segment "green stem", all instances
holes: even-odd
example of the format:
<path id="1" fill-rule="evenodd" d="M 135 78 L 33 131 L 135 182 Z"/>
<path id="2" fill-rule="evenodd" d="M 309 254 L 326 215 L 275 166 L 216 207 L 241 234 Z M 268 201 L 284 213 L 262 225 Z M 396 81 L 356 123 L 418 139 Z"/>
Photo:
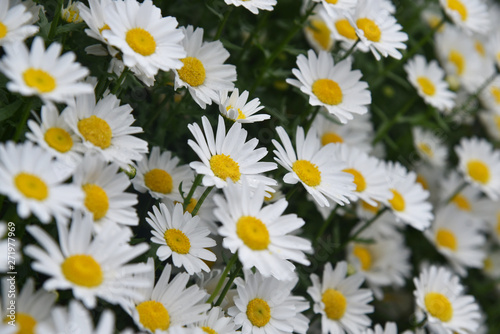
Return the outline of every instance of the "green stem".
<path id="1" fill-rule="evenodd" d="M 377 212 L 377 214 L 367 221 L 366 222 L 363 226 L 350 237 L 348 241 L 349 242 L 356 239 L 359 234 L 374 223 L 381 215 L 389 209 L 388 207 L 385 207 L 383 208 Z"/>
<path id="2" fill-rule="evenodd" d="M 218 294 L 220 290 L 221 289 L 225 279 L 231 268 L 237 260 L 238 258 L 238 252 L 237 252 L 232 255 L 232 256 L 229 261 L 218 282 L 216 287 L 211 295 L 207 301 L 207 303 L 212 303 L 215 298 Z"/>
<path id="3" fill-rule="evenodd" d="M 287 194 L 286 197 L 287 202 L 290 202 L 290 199 L 297 193 L 301 186 L 298 182 Z"/>
<path id="4" fill-rule="evenodd" d="M 110 94 L 117 95 L 117 92 L 122 88 L 122 84 L 124 83 L 126 76 L 127 75 L 129 71 L 128 67 L 125 67 L 120 76 L 116 82 Z"/>
<path id="5" fill-rule="evenodd" d="M 317 234 L 315 239 L 316 241 L 321 237 L 328 227 L 333 220 L 336 214 L 336 212 L 340 205 L 337 204 L 332 210 L 328 217 L 325 220 L 322 225 Z"/>
<path id="6" fill-rule="evenodd" d="M 256 26 L 252 31 L 246 40 L 242 47 L 242 48 L 237 56 L 237 65 L 239 65 L 244 55 L 244 54 L 249 48 L 253 40 L 257 34 L 265 25 L 271 12 L 267 10 L 264 14 L 260 15 L 259 19 Z"/>
<path id="7" fill-rule="evenodd" d="M 23 130 L 24 129 L 31 110 L 31 107 L 33 103 L 33 99 L 29 98 L 27 102 L 24 106 L 20 112 L 21 116 L 21 118 L 18 124 L 17 125 L 15 133 L 13 139 L 16 143 L 19 139 Z"/>
<path id="8" fill-rule="evenodd" d="M 444 203 L 445 205 L 448 204 L 469 184 L 465 181 L 463 183 L 459 185 L 451 195 L 446 199 Z"/>
<path id="9" fill-rule="evenodd" d="M 220 306 L 222 302 L 228 291 L 232 285 L 235 279 L 241 270 L 242 268 L 242 264 L 239 262 L 238 262 L 235 269 L 231 274 L 228 281 L 225 286 L 219 297 L 214 306 Z"/>
<path id="10" fill-rule="evenodd" d="M 214 187 L 215 186 L 213 186 L 206 188 L 202 195 L 198 201 L 191 214 L 193 215 L 191 216 L 195 216 L 198 212 L 205 199 L 206 199 Z"/>
<path id="11" fill-rule="evenodd" d="M 314 112 L 313 110 L 312 115 L 310 119 L 309 119 L 304 127 L 304 130 L 306 134 L 309 130 L 311 126 L 314 121 L 314 120 L 319 112 L 320 108 L 319 106 L 316 106 Z M 307 115 L 306 116 L 307 118 Z"/>
<path id="12" fill-rule="evenodd" d="M 354 44 L 336 61 L 337 63 L 345 59 L 351 55 L 354 51 L 356 47 L 360 41 L 359 37 Z"/>
<path id="13" fill-rule="evenodd" d="M 51 24 L 48 36 L 48 38 L 51 42 L 53 40 L 58 26 L 61 15 L 61 11 L 63 6 L 63 0 L 59 0 L 56 7 L 53 20 Z"/>
<path id="14" fill-rule="evenodd" d="M 231 13 L 234 7 L 235 6 L 229 6 L 228 10 L 225 13 L 223 18 L 220 23 L 218 27 L 218 29 L 214 38 L 214 40 L 218 40 L 219 39 L 224 28 Z"/>
<path id="15" fill-rule="evenodd" d="M 192 197 L 197 187 L 200 185 L 203 178 L 203 174 L 198 174 L 195 178 L 188 194 L 184 199 L 183 207 L 184 211 L 190 203 Z"/>

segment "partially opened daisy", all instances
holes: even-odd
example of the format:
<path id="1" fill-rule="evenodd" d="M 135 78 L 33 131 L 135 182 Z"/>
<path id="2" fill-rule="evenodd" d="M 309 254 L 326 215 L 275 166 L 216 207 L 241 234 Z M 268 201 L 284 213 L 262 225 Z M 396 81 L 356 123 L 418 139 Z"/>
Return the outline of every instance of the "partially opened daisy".
<path id="1" fill-rule="evenodd" d="M 429 130 L 419 127 L 412 127 L 413 143 L 420 157 L 424 160 L 437 167 L 442 167 L 446 164 L 448 155 L 447 147 L 443 143 L 443 138 L 438 137 L 439 131 L 433 131 Z"/>
<path id="2" fill-rule="evenodd" d="M 313 300 L 313 307 L 314 313 L 321 314 L 321 325 L 322 333 L 326 334 L 330 333 L 334 334 L 341 333 L 358 333 L 365 329 L 371 325 L 371 320 L 366 314 L 373 312 L 373 306 L 367 304 L 374 299 L 372 293 L 369 289 L 361 289 L 364 280 L 362 274 L 355 274 L 347 277 L 347 264 L 344 260 L 337 263 L 334 271 L 330 262 L 325 265 L 321 281 L 315 273 L 310 276 L 313 285 L 306 290 Z"/>
<path id="3" fill-rule="evenodd" d="M 27 38 L 37 33 L 39 29 L 38 26 L 30 25 L 33 15 L 23 4 L 11 5 L 9 0 L 5 0 L 0 3 L 0 46 L 15 42 L 22 42 Z"/>
<path id="4" fill-rule="evenodd" d="M 76 57 L 73 52 L 67 52 L 61 56 L 62 46 L 61 44 L 54 42 L 45 50 L 43 39 L 37 36 L 32 43 L 30 52 L 23 42 L 10 43 L 3 46 L 6 55 L 0 60 L 0 72 L 3 72 L 11 81 L 7 82 L 7 87 L 10 91 L 19 93 L 26 96 L 39 96 L 45 103 L 52 102 L 57 102 L 71 104 L 74 97 L 83 94 L 94 93 L 91 85 L 80 81 L 89 74 L 89 70 L 75 61 Z"/>
<path id="5" fill-rule="evenodd" d="M 257 97 L 247 103 L 249 92 L 245 90 L 240 95 L 239 91 L 236 87 L 228 98 L 228 91 L 220 91 L 219 109 L 220 113 L 225 117 L 236 122 L 245 123 L 250 123 L 259 122 L 270 118 L 272 116 L 265 114 L 253 115 L 265 107 L 260 105 L 260 101 Z"/>
<path id="6" fill-rule="evenodd" d="M 316 52 L 325 51 L 329 51 L 332 49 L 335 40 L 332 37 L 332 31 L 321 16 L 317 14 L 312 14 L 309 18 L 303 30 L 305 35 L 306 39 L 310 45 Z"/>
<path id="7" fill-rule="evenodd" d="M 481 0 L 440 0 L 440 3 L 446 14 L 451 18 L 454 23 L 462 28 L 469 33 L 474 32 L 474 33 L 483 34 L 490 30 L 490 26 L 489 13 L 487 4 Z"/>
<path id="8" fill-rule="evenodd" d="M 0 145 L 0 193 L 6 195 L 13 202 L 17 203 L 17 212 L 20 218 L 26 219 L 32 212 L 43 223 L 49 223 L 53 217 L 60 222 L 67 222 L 73 208 L 80 208 L 84 193 L 76 185 L 63 183 L 68 177 L 67 172 L 60 173 L 57 162 L 53 160 L 51 155 L 43 149 L 28 142 L 21 144 L 15 144 L 11 141 Z"/>
<path id="9" fill-rule="evenodd" d="M 353 119 L 353 114 L 364 114 L 368 111 L 367 107 L 371 102 L 371 95 L 366 82 L 360 81 L 362 75 L 359 70 L 351 70 L 351 61 L 348 59 L 342 61 L 335 65 L 332 55 L 322 50 L 317 57 L 313 50 L 309 50 L 307 58 L 303 55 L 297 56 L 297 63 L 298 69 L 293 69 L 292 72 L 298 80 L 294 79 L 286 79 L 287 83 L 297 87 L 304 93 L 309 95 L 309 103 L 314 106 L 321 106 L 327 109 L 329 113 L 335 115 L 343 123 Z"/>
<path id="10" fill-rule="evenodd" d="M 71 289 L 75 298 L 81 300 L 87 308 L 95 308 L 98 297 L 112 304 L 126 305 L 130 299 L 137 300 L 141 296 L 132 288 L 137 287 L 147 287 L 149 283 L 138 275 L 150 269 L 145 263 L 129 264 L 130 261 L 148 250 L 149 246 L 144 243 L 132 246 L 128 244 L 131 236 L 129 229 L 121 228 L 114 224 L 105 225 L 99 234 L 92 237 L 93 226 L 90 216 L 75 212 L 70 228 L 58 223 L 59 245 L 54 241 L 50 235 L 38 226 L 34 225 L 27 226 L 26 229 L 43 248 L 33 245 L 26 246 L 25 251 L 27 255 L 33 258 L 32 269 L 50 277 L 44 283 L 44 289 L 49 290 L 64 290 Z"/>
<path id="11" fill-rule="evenodd" d="M 258 14 L 259 13 L 259 9 L 262 10 L 272 11 L 277 3 L 277 0 L 224 0 L 226 4 L 231 5 L 233 5 L 237 7 L 242 6 L 254 14 Z"/>
<path id="12" fill-rule="evenodd" d="M 488 141 L 475 137 L 473 138 L 462 138 L 459 145 L 455 149 L 459 159 L 459 169 L 463 174 L 466 181 L 479 188 L 491 199 L 496 200 L 500 197 L 500 151 L 494 148 Z"/>
<path id="13" fill-rule="evenodd" d="M 223 63 L 230 56 L 229 52 L 225 49 L 220 41 L 207 42 L 203 42 L 203 28 L 198 28 L 194 29 L 190 24 L 187 28 L 181 27 L 182 32 L 185 34 L 183 45 L 186 51 L 186 57 L 181 59 L 183 66 L 175 71 L 175 82 L 174 86 L 175 90 L 181 87 L 187 87 L 192 97 L 199 106 L 204 109 L 214 101 L 219 100 L 219 91 L 231 91 L 234 87 L 234 81 L 236 81 L 236 66 Z"/>
<path id="14" fill-rule="evenodd" d="M 277 168 L 275 163 L 259 161 L 268 154 L 265 148 L 256 148 L 258 141 L 255 137 L 246 142 L 247 131 L 243 129 L 241 123 L 235 122 L 226 134 L 224 120 L 221 115 L 218 118 L 218 124 L 215 137 L 211 124 L 206 116 L 202 116 L 203 132 L 198 124 L 194 123 L 187 126 L 197 142 L 189 139 L 188 144 L 203 162 L 191 162 L 190 167 L 194 169 L 198 174 L 204 175 L 203 182 L 204 186 L 215 186 L 218 188 L 226 187 L 228 178 L 235 182 L 240 182 L 244 179 L 249 183 L 255 186 L 261 183 L 267 186 L 276 185 L 276 181 L 261 174 Z M 269 192 L 273 189 L 269 187 Z"/>
<path id="15" fill-rule="evenodd" d="M 438 65 L 437 61 L 433 60 L 428 63 L 423 55 L 418 55 L 408 61 L 408 62 L 404 67 L 410 82 L 417 90 L 418 94 L 423 98 L 425 102 L 433 106 L 439 110 L 450 109 L 454 107 L 455 103 L 456 94 L 449 90 L 449 85 L 444 79 L 445 73 Z"/>
<path id="16" fill-rule="evenodd" d="M 300 181 L 305 188 L 321 206 L 329 206 L 327 198 L 331 199 L 341 205 L 349 202 L 348 197 L 352 197 L 356 186 L 353 182 L 354 178 L 352 174 L 347 173 L 343 171 L 347 166 L 339 157 L 337 151 L 333 145 L 321 146 L 319 139 L 315 131 L 310 130 L 305 137 L 303 127 L 297 127 L 296 138 L 296 146 L 295 151 L 288 135 L 282 127 L 277 127 L 276 129 L 282 144 L 273 139 L 273 145 L 277 148 L 274 152 L 276 156 L 275 160 L 290 172 L 283 177 L 284 183 L 294 184 Z"/>

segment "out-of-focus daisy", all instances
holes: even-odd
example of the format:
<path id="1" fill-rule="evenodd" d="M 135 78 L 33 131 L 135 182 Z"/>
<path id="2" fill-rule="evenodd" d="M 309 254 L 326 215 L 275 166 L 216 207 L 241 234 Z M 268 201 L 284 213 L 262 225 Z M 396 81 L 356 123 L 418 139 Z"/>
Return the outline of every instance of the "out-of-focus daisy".
<path id="1" fill-rule="evenodd" d="M 380 325 L 381 324 L 376 324 L 373 329 L 368 329 L 365 331 L 361 333 L 363 334 L 398 334 L 397 327 L 396 323 L 392 322 L 388 322 L 385 324 L 385 328 Z"/>
<path id="2" fill-rule="evenodd" d="M 219 92 L 233 90 L 236 79 L 236 66 L 223 63 L 230 56 L 229 52 L 225 49 L 220 41 L 207 42 L 203 42 L 203 28 L 198 28 L 193 31 L 193 26 L 190 25 L 186 28 L 180 27 L 185 37 L 182 43 L 186 51 L 186 57 L 181 59 L 183 66 L 175 71 L 175 78 L 174 89 L 176 90 L 180 87 L 187 87 L 192 97 L 201 108 L 205 109 L 207 104 L 211 105 L 212 101 L 217 101 L 219 98 Z"/>
<path id="3" fill-rule="evenodd" d="M 401 227 L 400 225 L 392 213 L 387 211 L 379 215 L 379 216 L 375 221 L 362 232 L 365 238 L 377 238 L 381 237 L 388 238 L 393 238 L 399 236 L 398 228 Z M 360 223 L 353 228 L 352 233 L 355 233 L 360 228 L 365 225 L 366 222 L 374 217 L 382 208 L 382 203 L 377 203 L 377 205 L 371 205 L 362 200 L 357 202 L 356 213 L 360 219 Z"/>
<path id="4" fill-rule="evenodd" d="M 137 173 L 132 182 L 135 189 L 141 192 L 149 192 L 153 198 L 159 199 L 168 198 L 174 201 L 183 201 L 179 191 L 179 186 L 181 182 L 184 193 L 189 191 L 193 178 L 193 171 L 186 165 L 179 165 L 179 158 L 172 155 L 171 151 L 166 151 L 160 154 L 160 148 L 156 146 L 152 148 L 149 158 L 144 155 L 143 159 L 137 164 Z"/>
<path id="5" fill-rule="evenodd" d="M 393 194 L 392 198 L 388 202 L 389 207 L 395 215 L 397 219 L 419 230 L 423 230 L 430 226 L 433 217 L 432 210 L 432 206 L 427 200 L 429 196 L 429 192 L 423 189 L 420 183 L 416 183 L 416 175 L 413 171 L 409 171 L 398 162 L 388 162 L 386 165 L 386 177 L 390 185 L 390 189 Z"/>
<path id="6" fill-rule="evenodd" d="M 297 87 L 305 94 L 309 95 L 309 103 L 314 106 L 321 106 L 327 109 L 329 113 L 335 115 L 343 123 L 353 119 L 353 114 L 364 114 L 368 111 L 367 107 L 371 102 L 371 95 L 366 82 L 360 81 L 362 75 L 359 70 L 351 70 L 351 61 L 347 59 L 340 62 L 335 65 L 332 55 L 322 50 L 317 57 L 313 50 L 309 50 L 307 58 L 303 55 L 297 56 L 297 63 L 298 69 L 293 69 L 292 72 L 298 80 L 294 79 L 287 79 L 286 82 Z"/>
<path id="7" fill-rule="evenodd" d="M 414 278 L 415 289 L 414 294 L 418 308 L 426 314 L 428 323 L 439 330 L 443 333 L 474 333 L 479 325 L 478 319 L 480 318 L 479 308 L 473 296 L 463 294 L 464 287 L 460 284 L 458 276 L 454 275 L 444 267 L 432 266 L 423 270 L 418 278 Z"/>
<path id="8" fill-rule="evenodd" d="M 448 156 L 447 147 L 443 143 L 443 138 L 439 138 L 436 131 L 432 131 L 419 127 L 412 127 L 413 143 L 420 157 L 431 164 L 437 167 L 443 167 L 445 164 Z"/>
<path id="9" fill-rule="evenodd" d="M 454 147 L 459 159 L 459 169 L 464 175 L 466 181 L 479 188 L 489 197 L 494 200 L 498 199 L 500 195 L 500 151 L 493 148 L 491 144 L 485 140 L 476 137 L 472 138 L 462 138 L 459 145 Z"/>
<path id="10" fill-rule="evenodd" d="M 194 123 L 187 126 L 197 142 L 188 139 L 188 145 L 192 148 L 203 162 L 191 162 L 190 167 L 194 169 L 198 174 L 204 174 L 203 183 L 206 186 L 215 186 L 218 188 L 226 187 L 228 178 L 235 182 L 240 182 L 245 178 L 249 184 L 256 186 L 261 183 L 267 186 L 276 185 L 276 181 L 261 174 L 277 168 L 276 163 L 264 162 L 259 161 L 268 154 L 265 148 L 255 149 L 258 143 L 257 139 L 253 138 L 246 142 L 247 133 L 239 122 L 234 123 L 226 134 L 224 119 L 219 115 L 216 137 L 210 123 L 206 117 L 202 116 L 203 132 L 198 124 Z M 272 191 L 272 188 L 267 189 Z"/>
<path id="11" fill-rule="evenodd" d="M 73 2 L 73 0 L 69 0 L 67 6 L 62 8 L 61 11 L 61 18 L 67 22 L 70 23 L 78 23 L 83 22 L 83 20 L 80 16 L 80 11 L 79 13 L 78 5 L 79 1 Z"/>
<path id="12" fill-rule="evenodd" d="M 283 146 L 275 140 L 271 141 L 276 148 L 274 152 L 276 156 L 275 160 L 290 172 L 283 177 L 284 183 L 294 184 L 300 181 L 305 188 L 321 206 L 330 206 L 327 197 L 342 205 L 349 202 L 348 197 L 352 197 L 356 186 L 353 182 L 354 178 L 351 174 L 341 171 L 346 168 L 346 164 L 341 161 L 337 151 L 333 145 L 329 145 L 321 147 L 319 139 L 315 131 L 310 130 L 305 138 L 303 127 L 297 127 L 296 140 L 296 147 L 295 151 L 288 135 L 282 127 L 277 127 L 276 130 L 279 136 Z"/>
<path id="13" fill-rule="evenodd" d="M 479 113 L 479 117 L 489 136 L 498 141 L 500 141 L 500 110 L 496 112 L 490 110 L 486 110 L 488 111 L 483 111 Z"/>
<path id="14" fill-rule="evenodd" d="M 11 6 L 9 0 L 5 0 L 0 3 L 0 46 L 15 42 L 22 42 L 27 38 L 37 33 L 39 29 L 38 26 L 30 25 L 33 15 L 23 4 L 19 4 Z"/>
<path id="15" fill-rule="evenodd" d="M 57 102 L 69 104 L 73 103 L 73 98 L 81 94 L 94 93 L 91 85 L 80 81 L 89 74 L 88 69 L 75 62 L 76 57 L 73 52 L 67 52 L 61 56 L 62 45 L 54 42 L 45 50 L 43 39 L 37 36 L 32 43 L 30 52 L 23 42 L 10 43 L 3 46 L 6 55 L 0 60 L 0 71 L 4 73 L 11 81 L 7 83 L 7 87 L 10 91 L 19 93 L 26 96 L 38 95 L 45 103 L 53 102 Z"/>
<path id="16" fill-rule="evenodd" d="M 479 96 L 483 105 L 488 109 L 494 111 L 498 114 L 500 114 L 500 75 L 498 75 L 481 91 Z"/>
<path id="17" fill-rule="evenodd" d="M 111 94 L 104 97 L 96 103 L 94 93 L 91 94 L 81 95 L 76 98 L 76 104 L 67 108 L 63 111 L 65 119 L 70 127 L 82 140 L 87 151 L 98 153 L 103 159 L 109 162 L 114 162 L 125 168 L 135 160 L 140 161 L 143 157 L 140 153 L 148 153 L 147 142 L 132 135 L 144 131 L 139 127 L 131 126 L 135 120 L 131 113 L 132 109 L 129 104 L 124 105 L 120 105 L 120 101 L 116 96 Z"/>
<path id="18" fill-rule="evenodd" d="M 222 224 L 218 232 L 223 238 L 223 246 L 227 248 L 233 253 L 238 252 L 238 256 L 244 268 L 249 269 L 255 266 L 262 275 L 267 277 L 271 275 L 281 280 L 290 280 L 293 276 L 295 267 L 289 260 L 306 265 L 310 264 L 303 252 L 311 250 L 311 244 L 309 240 L 290 234 L 304 225 L 304 221 L 294 214 L 282 215 L 288 204 L 285 198 L 263 207 L 265 192 L 261 185 L 254 191 L 247 185 L 230 184 L 223 189 L 225 200 L 221 195 L 214 198 L 216 204 L 215 215 Z"/>
<path id="19" fill-rule="evenodd" d="M 184 35 L 177 27 L 177 20 L 173 17 L 162 17 L 161 10 L 153 4 L 152 0 L 147 0 L 141 3 L 135 0 L 126 0 L 124 1 L 113 1 L 104 9 L 104 20 L 109 28 L 101 31 L 102 36 L 112 45 L 120 49 L 123 54 L 123 62 L 128 67 L 136 67 L 148 77 L 154 77 L 160 69 L 164 71 L 181 68 L 182 64 L 180 60 L 186 54 L 181 44 Z"/>
<path id="20" fill-rule="evenodd" d="M 449 85 L 444 79 L 445 75 L 444 71 L 438 65 L 437 61 L 433 60 L 428 63 L 423 55 L 417 55 L 406 63 L 404 67 L 410 82 L 417 90 L 418 94 L 425 100 L 425 102 L 437 108 L 439 110 L 454 108 L 456 94 L 449 90 Z"/>
<path id="21" fill-rule="evenodd" d="M 239 91 L 236 87 L 228 98 L 228 91 L 220 91 L 219 108 L 220 113 L 225 117 L 236 122 L 245 123 L 250 123 L 259 122 L 270 118 L 270 115 L 264 114 L 253 115 L 265 107 L 260 105 L 260 101 L 257 97 L 247 103 L 249 92 L 245 90 L 240 95 Z"/>
<path id="22" fill-rule="evenodd" d="M 235 281 L 237 288 L 238 294 L 235 298 L 235 306 L 229 309 L 228 313 L 233 316 L 236 324 L 242 327 L 242 332 L 255 334 L 262 333 L 301 333 L 305 334 L 308 327 L 309 319 L 300 313 L 309 306 L 304 297 L 292 296 L 291 291 L 294 287 L 298 279 L 290 281 L 281 281 L 273 277 L 264 277 L 258 272 L 245 271 L 245 279 L 237 278 Z"/>
<path id="23" fill-rule="evenodd" d="M 390 56 L 397 59 L 401 59 L 402 55 L 398 49 L 406 49 L 404 42 L 408 40 L 408 35 L 401 31 L 402 27 L 390 13 L 388 10 L 380 5 L 380 1 L 366 0 L 358 0 L 355 10 L 352 17 L 348 17 L 352 26 L 354 27 L 357 35 L 362 43 L 368 47 L 377 60 L 381 60 L 381 56 L 386 57 Z"/>
<path id="24" fill-rule="evenodd" d="M 128 177 L 125 173 L 119 172 L 119 167 L 115 164 L 108 164 L 96 156 L 87 155 L 76 169 L 73 178 L 75 184 L 82 188 L 85 196 L 81 201 L 82 209 L 92 217 L 91 220 L 97 224 L 95 227 L 99 228 L 108 223 L 116 223 L 126 225 L 138 225 L 139 221 L 136 210 L 133 206 L 137 204 L 137 195 L 124 191 L 131 185 Z"/>
<path id="25" fill-rule="evenodd" d="M 7 195 L 12 202 L 17 202 L 17 212 L 20 217 L 25 219 L 33 212 L 42 223 L 50 223 L 52 216 L 59 222 L 66 222 L 70 216 L 72 208 L 80 208 L 83 197 L 83 192 L 76 185 L 63 183 L 67 177 L 67 173 L 58 173 L 58 165 L 46 151 L 39 147 L 35 146 L 29 141 L 22 144 L 15 144 L 11 141 L 0 145 L 0 193 Z"/>
<path id="26" fill-rule="evenodd" d="M 237 7 L 242 6 L 254 14 L 258 14 L 259 13 L 259 9 L 262 10 L 272 11 L 277 3 L 277 0 L 224 0 L 226 4 L 231 5 L 233 5 Z"/>
<path id="27" fill-rule="evenodd" d="M 308 42 L 311 46 L 316 52 L 325 51 L 330 51 L 334 44 L 334 40 L 332 37 L 332 32 L 328 26 L 322 18 L 318 15 L 311 15 L 308 20 L 304 28 L 304 33 L 306 38 Z"/>
<path id="28" fill-rule="evenodd" d="M 469 33 L 472 32 L 483 34 L 490 30 L 490 22 L 488 12 L 488 8 L 485 2 L 481 0 L 440 0 L 440 3 L 446 14 L 451 18 L 454 23 L 462 28 Z"/>
<path id="29" fill-rule="evenodd" d="M 483 198 L 477 202 L 475 206 L 480 214 L 481 219 L 483 219 L 486 224 L 488 235 L 492 237 L 494 241 L 500 244 L 500 207 L 497 202 L 492 201 L 488 198 Z"/>
<path id="30" fill-rule="evenodd" d="M 75 213 L 70 229 L 58 223 L 59 246 L 50 235 L 38 226 L 34 225 L 27 226 L 26 229 L 43 248 L 32 245 L 26 246 L 25 253 L 33 258 L 32 269 L 50 277 L 44 283 L 45 290 L 64 290 L 71 289 L 75 298 L 79 299 L 89 308 L 94 308 L 97 303 L 97 296 L 113 304 L 127 305 L 129 299 L 137 300 L 140 296 L 131 288 L 136 287 L 146 287 L 149 283 L 137 275 L 149 269 L 145 263 L 128 264 L 128 262 L 147 251 L 150 247 L 144 243 L 133 246 L 129 245 L 130 231 L 113 224 L 105 225 L 99 234 L 92 237 L 93 226 L 90 216 Z"/>
<path id="31" fill-rule="evenodd" d="M 171 257 L 176 267 L 184 267 L 190 275 L 196 272 L 203 270 L 207 272 L 210 270 L 205 261 L 215 261 L 216 257 L 214 253 L 207 249 L 216 245 L 215 241 L 207 236 L 210 234 L 209 228 L 199 225 L 199 217 L 192 217 L 189 212 L 184 212 L 182 204 L 177 203 L 173 209 L 169 211 L 164 203 L 160 203 L 159 208 L 153 205 L 153 212 L 148 213 L 149 217 L 145 220 L 153 227 L 151 241 L 162 246 L 157 249 L 157 255 L 162 262 Z"/>
<path id="32" fill-rule="evenodd" d="M 427 24 L 431 29 L 435 29 L 440 25 L 443 18 L 443 15 L 439 5 L 432 3 L 427 6 L 423 9 L 421 13 L 421 17 Z M 442 31 L 443 27 L 441 26 L 437 31 L 438 33 Z"/>
<path id="33" fill-rule="evenodd" d="M 362 274 L 356 274 L 346 277 L 347 273 L 347 264 L 344 260 L 336 264 L 334 271 L 330 263 L 326 263 L 321 281 L 315 273 L 310 276 L 313 285 L 308 288 L 307 292 L 313 299 L 313 309 L 315 313 L 321 314 L 321 323 L 322 333 L 358 333 L 370 326 L 372 320 L 365 314 L 373 312 L 373 306 L 367 304 L 374 299 L 372 293 L 369 289 L 359 289 L 364 280 Z"/>
<path id="34" fill-rule="evenodd" d="M 489 277 L 495 280 L 496 280 L 500 279 L 500 250 L 493 250 L 495 251 L 488 252 L 488 253 L 484 261 L 483 266 L 482 268 L 484 273 Z M 498 290 L 498 286 L 497 284 L 497 288 Z"/>
<path id="35" fill-rule="evenodd" d="M 207 313 L 206 318 L 193 325 L 187 326 L 192 329 L 195 328 L 200 328 L 206 333 L 229 334 L 237 334 L 236 326 L 232 317 L 226 317 L 224 311 L 219 307 L 214 307 Z"/>

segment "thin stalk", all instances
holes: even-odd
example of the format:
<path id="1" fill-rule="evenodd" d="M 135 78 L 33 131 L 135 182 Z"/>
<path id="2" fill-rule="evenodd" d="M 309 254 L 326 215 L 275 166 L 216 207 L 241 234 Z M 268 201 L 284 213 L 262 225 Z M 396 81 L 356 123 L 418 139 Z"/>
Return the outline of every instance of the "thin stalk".
<path id="1" fill-rule="evenodd" d="M 187 207 L 190 203 L 190 201 L 197 187 L 200 185 L 203 178 L 203 176 L 202 174 L 198 174 L 195 178 L 194 182 L 193 183 L 187 196 L 184 199 L 183 208 L 185 211 Z"/>
<path id="2" fill-rule="evenodd" d="M 370 219 L 357 231 L 349 238 L 348 242 L 356 239 L 357 236 L 367 228 L 373 224 L 381 215 L 389 209 L 388 207 L 385 207 L 380 210 L 379 210 L 375 216 Z"/>
<path id="3" fill-rule="evenodd" d="M 127 74 L 128 74 L 129 70 L 128 67 L 125 67 L 120 76 L 116 82 L 116 83 L 111 91 L 111 94 L 116 95 L 117 95 L 117 92 L 121 89 L 122 85 L 123 84 Z"/>
<path id="4" fill-rule="evenodd" d="M 330 224 L 332 222 L 340 205 L 337 204 L 332 210 L 328 217 L 327 218 L 323 223 L 316 236 L 315 240 L 317 241 L 326 230 Z"/>
<path id="5" fill-rule="evenodd" d="M 242 264 L 239 262 L 237 262 L 235 270 L 231 274 L 228 281 L 225 286 L 219 297 L 214 306 L 220 306 L 225 296 L 232 285 L 235 279 L 241 270 L 242 268 Z"/>
<path id="6" fill-rule="evenodd" d="M 446 199 L 444 203 L 445 205 L 448 204 L 469 184 L 465 181 L 463 183 L 459 185 L 451 195 Z"/>
<path id="7" fill-rule="evenodd" d="M 223 284 L 225 279 L 231 268 L 237 260 L 238 258 L 238 252 L 237 252 L 233 254 L 228 263 L 219 280 L 215 289 L 207 301 L 207 303 L 212 303 L 222 287 Z"/>
<path id="8" fill-rule="evenodd" d="M 17 142 L 18 141 L 25 126 L 30 113 L 31 107 L 33 102 L 33 98 L 29 98 L 27 102 L 20 112 L 21 114 L 21 119 L 17 125 L 15 133 L 13 139 L 13 141 Z"/>
<path id="9" fill-rule="evenodd" d="M 63 0 L 59 0 L 55 11 L 53 20 L 50 27 L 48 37 L 49 40 L 53 40 L 58 26 L 61 15 L 61 11 L 63 6 Z"/>
<path id="10" fill-rule="evenodd" d="M 231 13 L 234 7 L 235 6 L 229 6 L 228 10 L 225 13 L 223 18 L 220 23 L 218 27 L 218 29 L 214 38 L 214 40 L 218 40 L 219 39 L 224 28 Z"/>
<path id="11" fill-rule="evenodd" d="M 259 15 L 259 19 L 256 26 L 252 31 L 246 40 L 237 56 L 237 65 L 239 65 L 242 59 L 244 54 L 249 48 L 253 40 L 257 34 L 265 25 L 271 12 L 269 11 L 265 11 L 265 13 L 261 15 Z"/>
<path id="12" fill-rule="evenodd" d="M 193 215 L 191 216 L 195 216 L 198 212 L 205 199 L 206 199 L 214 187 L 215 186 L 213 186 L 206 188 L 202 195 L 198 201 L 191 214 Z"/>
<path id="13" fill-rule="evenodd" d="M 418 95 L 414 95 L 412 99 L 391 119 L 383 124 L 378 131 L 372 143 L 375 144 L 383 138 L 390 129 L 400 118 L 402 116 L 411 108 L 416 101 L 418 97 Z"/>
<path id="14" fill-rule="evenodd" d="M 356 47 L 360 41 L 359 37 L 354 44 L 337 60 L 336 61 L 337 63 L 345 59 L 351 55 L 354 51 Z"/>

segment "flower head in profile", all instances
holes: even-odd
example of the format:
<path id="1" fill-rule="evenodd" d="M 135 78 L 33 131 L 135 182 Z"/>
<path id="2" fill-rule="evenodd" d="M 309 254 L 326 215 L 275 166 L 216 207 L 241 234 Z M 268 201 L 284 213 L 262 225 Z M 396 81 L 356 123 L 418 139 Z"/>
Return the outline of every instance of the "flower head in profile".
<path id="1" fill-rule="evenodd" d="M 271 115 L 263 114 L 253 115 L 265 107 L 260 105 L 260 101 L 257 97 L 247 103 L 249 92 L 245 90 L 240 95 L 238 90 L 236 87 L 228 98 L 228 91 L 220 92 L 219 111 L 225 117 L 233 121 L 243 123 L 250 123 L 259 122 L 270 118 Z"/>

